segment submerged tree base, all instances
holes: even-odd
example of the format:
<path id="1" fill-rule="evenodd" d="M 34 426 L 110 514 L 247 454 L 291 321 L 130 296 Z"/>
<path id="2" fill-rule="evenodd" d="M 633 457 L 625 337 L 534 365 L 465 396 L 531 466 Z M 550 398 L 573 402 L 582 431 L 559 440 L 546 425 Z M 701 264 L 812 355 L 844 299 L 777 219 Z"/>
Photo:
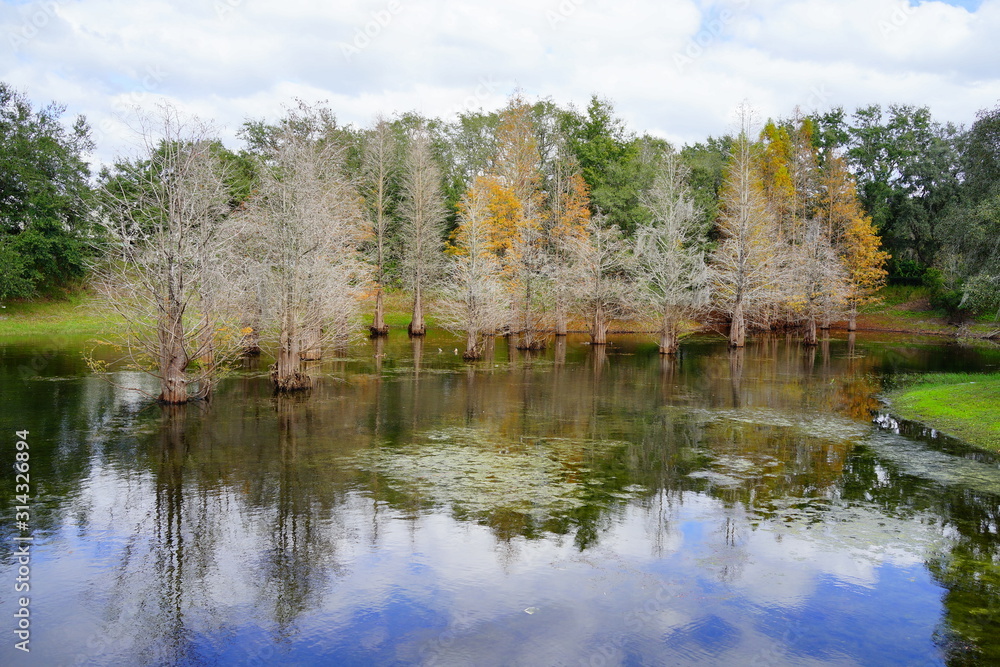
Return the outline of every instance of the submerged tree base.
<path id="1" fill-rule="evenodd" d="M 312 378 L 304 373 L 296 372 L 284 377 L 279 377 L 275 368 L 271 373 L 271 379 L 274 386 L 275 393 L 287 393 L 307 390 L 312 388 Z"/>
<path id="2" fill-rule="evenodd" d="M 375 338 L 384 337 L 388 336 L 389 332 L 389 325 L 383 325 L 382 327 L 378 327 L 374 326 L 369 327 L 370 338 Z"/>

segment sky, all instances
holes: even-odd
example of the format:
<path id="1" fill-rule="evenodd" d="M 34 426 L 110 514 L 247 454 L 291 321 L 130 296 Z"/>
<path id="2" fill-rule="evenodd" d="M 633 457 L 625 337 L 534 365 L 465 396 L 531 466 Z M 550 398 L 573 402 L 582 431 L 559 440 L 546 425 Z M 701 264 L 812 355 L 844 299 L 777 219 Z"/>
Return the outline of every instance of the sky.
<path id="1" fill-rule="evenodd" d="M 972 124 L 977 111 L 1000 104 L 1000 0 L 929 1 L 881 0 L 588 0 L 374 0 L 322 3 L 303 0 L 44 0 L 0 0 L 0 79 L 26 94 L 36 104 L 56 101 L 67 106 L 67 118 L 84 113 L 94 129 L 97 162 L 107 162 L 136 145 L 130 109 L 153 109 L 161 100 L 216 124 L 225 143 L 236 148 L 238 127 L 248 118 L 275 120 L 297 99 L 328 104 L 342 124 L 369 125 L 375 114 L 417 111 L 429 116 L 452 117 L 461 111 L 499 108 L 517 88 L 530 99 L 546 98 L 583 109 L 594 93 L 609 100 L 632 131 L 660 136 L 681 145 L 733 130 L 735 107 L 746 99 L 763 117 L 789 117 L 796 107 L 805 112 L 893 103 L 929 106 L 936 120 Z"/>

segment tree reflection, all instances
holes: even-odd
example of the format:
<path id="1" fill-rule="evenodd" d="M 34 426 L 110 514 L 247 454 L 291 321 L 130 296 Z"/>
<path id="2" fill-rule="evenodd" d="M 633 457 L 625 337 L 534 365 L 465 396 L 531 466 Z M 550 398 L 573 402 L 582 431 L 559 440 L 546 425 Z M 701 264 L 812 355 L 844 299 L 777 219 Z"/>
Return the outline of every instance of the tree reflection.
<path id="1" fill-rule="evenodd" d="M 729 350 L 729 366 L 732 397 L 731 405 L 736 408 L 743 407 L 742 384 L 743 372 L 745 361 L 745 350 L 742 346 L 738 348 L 733 348 Z"/>
<path id="2" fill-rule="evenodd" d="M 909 516 L 922 511 L 938 518 L 937 533 L 950 537 L 950 548 L 927 560 L 927 567 L 937 582 L 946 589 L 943 601 L 945 613 L 936 637 L 950 666 L 1000 664 L 1000 561 L 1000 499 L 997 495 L 953 486 L 943 486 L 926 479 L 903 472 L 894 461 L 881 458 L 867 448 L 862 447 L 855 450 L 846 463 L 841 486 L 846 500 L 873 500 L 890 516 Z"/>
<path id="3" fill-rule="evenodd" d="M 907 470 L 886 451 L 869 448 L 869 423 L 885 368 L 928 362 L 935 351 L 883 351 L 851 337 L 825 340 L 809 351 L 778 336 L 763 336 L 730 353 L 722 342 L 690 340 L 678 359 L 624 338 L 616 347 L 567 345 L 562 337 L 542 356 L 509 349 L 510 365 L 485 362 L 463 365 L 432 341 L 375 339 L 372 355 L 327 360 L 312 395 L 272 397 L 266 379 L 249 374 L 222 383 L 210 407 L 180 407 L 138 415 L 122 408 L 105 449 L 72 451 L 59 465 L 80 488 L 95 459 L 109 489 L 126 489 L 130 509 L 119 522 L 130 527 L 103 613 L 104 629 L 126 648 L 107 648 L 108 661 L 171 664 L 205 661 L 197 633 L 226 633 L 244 625 L 275 629 L 279 641 L 290 637 L 329 603 L 339 577 L 348 571 L 354 541 L 367 541 L 369 550 L 383 549 L 402 518 L 415 535 L 428 515 L 447 516 L 450 523 L 486 526 L 503 561 L 512 566 L 532 541 L 556 537 L 582 551 L 615 546 L 608 537 L 636 508 L 647 513 L 648 549 L 655 558 L 667 558 L 681 531 L 675 519 L 683 506 L 711 506 L 707 544 L 713 556 L 698 566 L 722 583 L 750 576 L 746 543 L 761 525 L 779 535 L 838 526 L 847 510 L 859 507 L 876 520 L 916 521 L 939 535 L 948 548 L 927 558 L 927 569 L 946 590 L 939 639 L 952 665 L 1000 663 L 996 637 L 1000 635 L 1000 503 L 996 495 L 960 482 L 946 484 Z M 111 402 L 82 397 L 80 430 L 106 434 Z M 100 509 L 68 501 L 85 533 L 101 523 Z M 412 355 L 412 370 L 393 363 Z"/>
<path id="4" fill-rule="evenodd" d="M 321 517 L 317 516 L 307 491 L 315 485 L 307 477 L 308 469 L 299 458 L 299 440 L 300 422 L 309 423 L 309 401 L 304 396 L 276 396 L 278 433 L 278 468 L 275 493 L 271 506 L 273 527 L 271 531 L 270 548 L 266 550 L 258 607 L 271 609 L 269 616 L 277 623 L 280 636 L 287 634 L 294 621 L 308 608 L 319 603 L 319 592 L 332 563 L 333 545 L 324 540 Z"/>

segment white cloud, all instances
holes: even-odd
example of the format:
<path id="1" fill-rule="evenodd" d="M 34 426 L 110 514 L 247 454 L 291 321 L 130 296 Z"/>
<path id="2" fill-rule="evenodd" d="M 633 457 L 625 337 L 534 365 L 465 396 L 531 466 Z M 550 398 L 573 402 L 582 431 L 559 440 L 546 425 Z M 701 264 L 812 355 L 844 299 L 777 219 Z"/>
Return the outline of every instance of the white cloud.
<path id="1" fill-rule="evenodd" d="M 728 131 L 730 110 L 746 97 L 766 116 L 789 114 L 797 104 L 805 109 L 896 102 L 930 106 L 937 119 L 969 123 L 978 109 L 992 107 L 1000 97 L 1000 77 L 994 68 L 994 36 L 1000 29 L 1000 0 L 985 0 L 975 11 L 935 0 L 912 5 L 900 0 L 640 0 L 516 0 L 509 2 L 422 0 L 370 0 L 366 2 L 318 4 L 300 0 L 149 1 L 124 5 L 106 0 L 49 0 L 35 3 L 0 3 L 1 79 L 26 91 L 38 103 L 55 100 L 68 104 L 70 113 L 83 113 L 99 128 L 100 156 L 107 161 L 126 139 L 115 115 L 122 105 L 165 98 L 225 125 L 230 140 L 245 117 L 275 117 L 294 97 L 328 101 L 343 122 L 367 123 L 375 113 L 415 109 L 430 115 L 446 114 L 468 105 L 496 108 L 517 85 L 529 94 L 584 106 L 592 92 L 610 98 L 634 130 L 653 132 L 683 143 Z"/>

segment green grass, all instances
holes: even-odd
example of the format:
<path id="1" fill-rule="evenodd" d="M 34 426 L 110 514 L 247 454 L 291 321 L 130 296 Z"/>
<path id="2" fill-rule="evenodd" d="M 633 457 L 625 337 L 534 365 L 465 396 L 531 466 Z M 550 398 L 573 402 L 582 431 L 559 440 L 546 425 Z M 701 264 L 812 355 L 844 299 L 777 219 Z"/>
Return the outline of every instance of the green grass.
<path id="1" fill-rule="evenodd" d="M 412 297 L 403 291 L 395 290 L 386 290 L 384 294 L 384 319 L 386 324 L 393 329 L 401 329 L 406 330 L 411 321 L 412 313 Z M 374 299 L 362 304 L 361 308 L 362 320 L 365 327 L 371 326 L 374 316 Z M 425 300 L 423 305 L 425 324 L 428 328 L 437 328 L 437 321 L 435 315 L 428 311 L 433 309 L 433 303 L 429 300 Z"/>
<path id="2" fill-rule="evenodd" d="M 83 291 L 70 293 L 62 297 L 28 301 L 13 301 L 5 303 L 0 310 L 0 337 L 44 335 L 94 335 L 105 331 L 112 324 L 96 305 L 96 298 Z"/>
<path id="3" fill-rule="evenodd" d="M 121 324 L 112 320 L 97 307 L 97 297 L 83 290 L 69 293 L 63 296 L 29 301 L 8 301 L 0 311 L 0 337 L 52 335 L 98 335 L 117 328 Z M 409 296 L 401 292 L 396 291 L 385 294 L 385 321 L 392 328 L 405 330 L 410 323 L 412 303 Z M 370 326 L 373 316 L 374 304 L 366 302 L 362 306 L 361 311 L 365 327 Z M 437 321 L 433 314 L 424 314 L 427 327 L 437 327 Z M 428 302 L 424 308 L 433 307 Z"/>
<path id="4" fill-rule="evenodd" d="M 888 285 L 883 287 L 878 291 L 877 295 L 880 299 L 880 303 L 867 307 L 870 309 L 877 311 L 888 307 L 892 308 L 913 302 L 922 299 L 927 299 L 931 293 L 928 288 L 921 286 L 897 285 Z"/>
<path id="5" fill-rule="evenodd" d="M 981 448 L 1000 452 L 1000 374 L 960 374 L 951 373 L 923 375 L 903 382 L 903 386 L 891 393 L 889 397 L 894 412 L 903 418 L 918 421 Z"/>

